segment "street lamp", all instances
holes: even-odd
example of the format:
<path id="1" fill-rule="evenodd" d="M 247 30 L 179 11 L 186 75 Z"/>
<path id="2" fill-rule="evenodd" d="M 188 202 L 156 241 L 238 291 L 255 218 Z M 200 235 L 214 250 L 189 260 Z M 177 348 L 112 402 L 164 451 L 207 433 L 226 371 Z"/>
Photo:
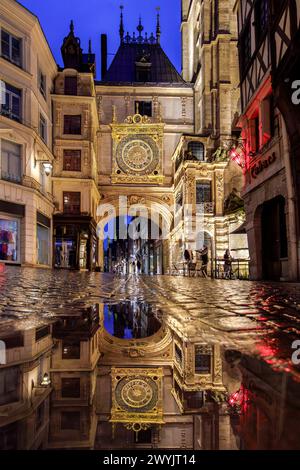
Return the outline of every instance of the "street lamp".
<path id="1" fill-rule="evenodd" d="M 46 175 L 49 176 L 51 173 L 53 167 L 51 163 L 49 162 L 42 162 L 44 169 Z"/>
<path id="2" fill-rule="evenodd" d="M 36 167 L 37 163 L 38 162 L 42 164 L 44 170 L 46 175 L 49 176 L 51 173 L 53 167 L 52 163 L 48 160 L 35 158 L 34 161 L 34 167 Z"/>

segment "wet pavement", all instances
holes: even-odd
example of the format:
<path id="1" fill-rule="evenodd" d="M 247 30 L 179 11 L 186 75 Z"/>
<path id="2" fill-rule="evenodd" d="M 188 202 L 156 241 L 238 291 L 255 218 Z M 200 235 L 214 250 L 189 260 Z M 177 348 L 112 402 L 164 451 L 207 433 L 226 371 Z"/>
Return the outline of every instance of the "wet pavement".
<path id="1" fill-rule="evenodd" d="M 0 274 L 0 335 L 36 327 L 49 322 L 53 322 L 61 315 L 73 315 L 100 302 L 114 304 L 126 301 L 133 301 L 150 305 L 182 334 L 187 336 L 201 330 L 214 340 L 221 343 L 228 348 L 259 356 L 276 370 L 283 370 L 292 374 L 295 380 L 300 380 L 300 367 L 292 363 L 292 343 L 300 338 L 300 285 L 259 282 L 215 280 L 174 276 L 159 276 L 153 277 L 139 276 L 115 277 L 111 274 L 89 273 L 11 267 L 7 267 Z"/>
<path id="2" fill-rule="evenodd" d="M 5 339 L 11 350 L 19 344 L 9 340 L 16 335 L 35 329 L 35 343 L 50 332 L 40 327 L 51 325 L 54 344 L 51 370 L 53 386 L 50 405 L 50 443 L 43 444 L 45 448 L 67 448 L 78 447 L 63 432 L 60 436 L 56 428 L 61 417 L 56 417 L 62 398 L 59 394 L 60 374 L 78 372 L 78 365 L 60 360 L 80 357 L 80 349 L 74 350 L 74 338 L 91 344 L 89 362 L 82 356 L 80 368 L 90 371 L 90 378 L 81 376 L 80 380 L 94 382 L 93 375 L 96 368 L 100 383 L 91 387 L 100 403 L 86 409 L 88 424 L 84 424 L 92 436 L 84 441 L 89 448 L 113 448 L 112 436 L 114 432 L 108 423 L 111 410 L 111 377 L 104 383 L 105 374 L 116 366 L 122 367 L 121 372 L 131 374 L 132 368 L 164 367 L 165 381 L 165 408 L 164 421 L 172 426 L 177 422 L 182 442 L 173 446 L 180 448 L 197 448 L 198 437 L 182 429 L 182 418 L 188 414 L 186 426 L 195 430 L 193 413 L 198 410 L 196 417 L 215 412 L 215 404 L 219 406 L 218 413 L 224 412 L 224 400 L 226 405 L 225 413 L 233 419 L 230 433 L 220 428 L 218 441 L 227 448 L 240 448 L 253 449 L 300 448 L 297 430 L 300 422 L 300 366 L 292 361 L 294 341 L 300 340 L 300 285 L 259 282 L 220 280 L 174 276 L 136 276 L 116 277 L 110 274 L 62 271 L 12 267 L 5 267 L 0 273 L 0 340 Z M 4 436 L 17 433 L 12 427 L 13 413 L 8 407 L 8 419 L 0 417 L 0 449 L 1 445 L 1 425 L 5 429 Z M 125 449 L 135 446 L 120 433 L 120 441 Z M 213 371 L 207 360 L 208 354 L 213 354 Z M 177 406 L 168 402 L 171 389 Z M 72 398 L 72 386 L 65 384 L 67 392 Z M 95 349 L 94 334 L 101 333 Z M 133 390 L 135 400 L 140 392 L 128 387 L 127 391 Z M 74 404 L 68 417 L 74 419 Z M 210 449 L 212 444 L 204 443 L 200 447 Z M 191 434 L 193 442 L 185 442 Z M 58 346 L 59 341 L 64 342 L 64 346 Z M 221 448 L 219 443 L 212 448 Z"/>

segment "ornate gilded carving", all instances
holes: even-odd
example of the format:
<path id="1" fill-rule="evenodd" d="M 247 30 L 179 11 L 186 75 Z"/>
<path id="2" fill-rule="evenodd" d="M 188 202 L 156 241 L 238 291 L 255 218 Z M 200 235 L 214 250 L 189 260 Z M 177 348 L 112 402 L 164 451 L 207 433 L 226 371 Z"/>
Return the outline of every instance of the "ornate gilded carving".
<path id="1" fill-rule="evenodd" d="M 130 205 L 139 204 L 145 204 L 146 202 L 146 198 L 141 196 L 135 195 L 133 195 L 129 197 L 129 203 Z"/>
<path id="2" fill-rule="evenodd" d="M 145 429 L 153 424 L 163 424 L 162 393 L 162 386 L 163 372 L 162 368 L 150 369 L 144 369 L 136 368 L 132 369 L 126 368 L 112 368 L 111 374 L 112 376 L 112 398 L 111 423 L 123 423 L 128 429 L 132 429 L 136 432 Z"/>
<path id="3" fill-rule="evenodd" d="M 217 173 L 216 176 L 216 185 L 217 197 L 218 199 L 222 199 L 224 194 L 224 181 L 223 174 L 219 173 Z"/>
<path id="4" fill-rule="evenodd" d="M 150 117 L 137 114 L 132 116 L 128 116 L 123 124 L 117 124 L 114 113 L 112 126 L 113 150 L 113 160 L 112 183 L 140 184 L 153 184 L 158 185 L 163 183 L 162 166 L 163 142 L 163 124 L 152 123 Z"/>

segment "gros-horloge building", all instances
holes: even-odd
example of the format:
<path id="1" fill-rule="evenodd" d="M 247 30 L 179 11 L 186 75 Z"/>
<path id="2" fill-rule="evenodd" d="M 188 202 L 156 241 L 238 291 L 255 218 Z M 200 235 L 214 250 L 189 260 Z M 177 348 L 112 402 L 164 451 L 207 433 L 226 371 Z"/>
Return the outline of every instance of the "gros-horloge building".
<path id="1" fill-rule="evenodd" d="M 161 33 L 160 16 L 157 12 L 156 35 L 145 33 L 140 18 L 136 33 L 126 34 L 122 8 L 119 32 L 120 45 L 111 64 L 107 68 L 107 38 L 102 34 L 102 80 L 95 79 L 95 57 L 90 42 L 88 52 L 83 52 L 80 40 L 75 34 L 73 21 L 61 47 L 64 67 L 57 67 L 36 17 L 15 1 L 5 0 L 1 9 L 1 78 L 6 101 L 1 104 L 1 183 L 0 212 L 1 218 L 0 261 L 7 263 L 87 270 L 118 270 L 123 261 L 123 272 L 129 272 L 138 260 L 143 273 L 171 273 L 180 269 L 185 249 L 193 250 L 208 246 L 211 258 L 222 258 L 225 250 L 230 247 L 236 258 L 248 257 L 246 235 L 239 228 L 244 220 L 243 205 L 240 195 L 243 177 L 241 169 L 228 158 L 228 150 L 235 134 L 235 124 L 238 107 L 237 79 L 236 29 L 231 2 L 226 2 L 211 15 L 205 2 L 183 2 L 182 32 L 183 40 L 183 76 L 179 74 L 166 55 L 160 43 Z M 127 240 L 117 244 L 112 238 L 103 243 L 103 233 L 113 221 L 118 226 L 138 218 L 154 222 L 160 237 L 145 236 L 134 242 Z M 124 223 L 122 199 L 132 211 Z M 198 219 L 197 237 L 191 235 Z M 188 205 L 190 212 L 188 218 L 183 215 Z"/>

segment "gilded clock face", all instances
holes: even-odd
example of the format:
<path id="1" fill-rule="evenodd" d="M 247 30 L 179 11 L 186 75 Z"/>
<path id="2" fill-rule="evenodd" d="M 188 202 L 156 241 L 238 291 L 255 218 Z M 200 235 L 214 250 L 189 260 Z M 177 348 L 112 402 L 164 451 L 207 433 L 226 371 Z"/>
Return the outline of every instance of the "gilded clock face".
<path id="1" fill-rule="evenodd" d="M 156 405 L 158 398 L 158 387 L 154 380 L 148 377 L 141 376 L 136 378 L 130 378 L 126 377 L 120 380 L 116 388 L 115 395 L 118 406 L 127 411 L 131 411 L 144 412 L 152 410 Z"/>
<path id="2" fill-rule="evenodd" d="M 131 135 L 122 139 L 118 145 L 116 155 L 117 163 L 119 167 L 124 173 L 131 174 L 145 175 L 153 173 L 156 169 L 159 163 L 159 151 L 156 142 L 150 137 L 146 135 L 135 136 Z"/>

